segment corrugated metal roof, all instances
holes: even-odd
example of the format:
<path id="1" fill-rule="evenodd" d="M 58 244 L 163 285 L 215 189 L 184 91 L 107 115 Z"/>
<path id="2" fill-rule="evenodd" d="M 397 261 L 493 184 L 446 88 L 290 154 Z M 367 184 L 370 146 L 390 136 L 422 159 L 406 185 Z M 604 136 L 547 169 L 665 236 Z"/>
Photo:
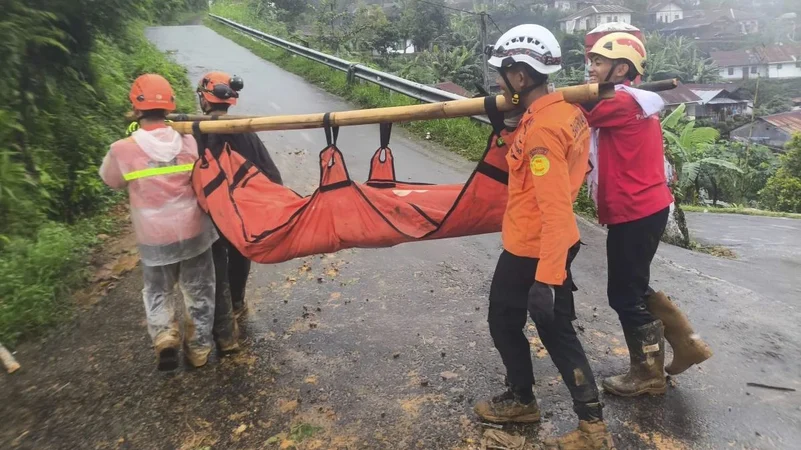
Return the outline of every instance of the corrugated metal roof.
<path id="1" fill-rule="evenodd" d="M 736 92 L 742 88 L 738 83 L 720 83 L 700 84 L 696 84 L 688 83 L 684 85 L 693 91 L 700 90 L 722 90 L 727 92 L 731 94 Z"/>
<path id="2" fill-rule="evenodd" d="M 711 90 L 689 89 L 694 93 L 701 98 L 701 104 L 705 104 L 710 102 L 712 100 L 718 95 L 724 91 L 719 89 L 717 90 Z"/>
<path id="3" fill-rule="evenodd" d="M 756 52 L 749 50 L 736 50 L 734 51 L 714 51 L 710 52 L 710 58 L 720 67 L 745 66 L 758 64 L 762 61 L 760 57 Z"/>
<path id="4" fill-rule="evenodd" d="M 680 84 L 675 88 L 670 90 L 658 92 L 659 94 L 668 106 L 677 105 L 684 103 L 701 103 L 701 98 L 688 88 L 682 84 Z"/>
<path id="5" fill-rule="evenodd" d="M 781 113 L 759 118 L 785 131 L 789 134 L 797 133 L 801 133 L 801 111 L 790 111 L 792 112 Z"/>
<path id="6" fill-rule="evenodd" d="M 560 22 L 573 20 L 596 14 L 621 13 L 632 13 L 633 11 L 624 7 L 616 5 L 594 5 L 583 9 L 559 20 Z"/>
<path id="7" fill-rule="evenodd" d="M 431 85 L 433 87 L 445 91 L 468 98 L 472 97 L 471 93 L 462 87 L 453 82 L 449 81 L 445 81 L 437 84 Z"/>
<path id="8" fill-rule="evenodd" d="M 740 100 L 722 97 L 720 98 L 714 98 L 705 103 L 706 104 L 714 105 L 717 104 L 746 104 L 749 102 L 746 100 Z"/>
<path id="9" fill-rule="evenodd" d="M 755 50 L 760 53 L 762 60 L 768 63 L 774 63 L 793 62 L 801 60 L 801 43 L 797 43 L 793 44 L 787 44 L 767 46 L 759 47 Z"/>

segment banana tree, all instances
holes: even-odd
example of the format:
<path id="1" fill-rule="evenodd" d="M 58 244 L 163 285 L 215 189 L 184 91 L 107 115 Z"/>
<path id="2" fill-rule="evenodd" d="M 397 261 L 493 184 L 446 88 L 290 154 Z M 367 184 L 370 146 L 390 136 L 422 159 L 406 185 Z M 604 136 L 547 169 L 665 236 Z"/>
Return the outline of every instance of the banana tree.
<path id="1" fill-rule="evenodd" d="M 688 192 L 691 199 L 699 190 L 699 181 L 704 171 L 712 167 L 718 167 L 734 171 L 741 172 L 741 169 L 729 161 L 710 156 L 706 152 L 709 146 L 713 145 L 719 137 L 719 133 L 716 129 L 709 127 L 695 127 L 695 120 L 683 121 L 686 116 L 686 106 L 682 104 L 662 120 L 663 135 L 665 140 L 665 154 L 669 162 L 679 175 L 678 183 L 671 183 L 672 192 L 675 200 L 672 218 L 669 224 L 669 230 L 675 223 L 676 233 L 667 233 L 666 241 L 686 248 L 690 248 L 690 238 L 683 210 L 679 207 L 685 196 Z"/>
<path id="2" fill-rule="evenodd" d="M 695 201 L 700 189 L 700 179 L 709 170 L 714 167 L 742 173 L 742 169 L 732 162 L 717 157 L 709 156 L 709 147 L 716 142 L 720 135 L 716 129 L 709 127 L 696 127 L 694 120 L 682 123 L 681 119 L 686 116 L 686 106 L 682 104 L 662 121 L 663 132 L 666 142 L 668 157 L 679 175 L 678 187 Z"/>

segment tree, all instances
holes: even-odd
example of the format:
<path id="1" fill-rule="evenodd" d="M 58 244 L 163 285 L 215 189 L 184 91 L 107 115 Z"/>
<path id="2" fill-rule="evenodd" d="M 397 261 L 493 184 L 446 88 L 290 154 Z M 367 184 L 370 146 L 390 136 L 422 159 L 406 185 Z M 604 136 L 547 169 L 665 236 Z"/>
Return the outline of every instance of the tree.
<path id="1" fill-rule="evenodd" d="M 658 33 L 653 33 L 646 36 L 646 49 L 648 56 L 646 70 L 645 81 L 654 81 L 672 78 L 678 78 L 685 83 L 696 83 L 700 84 L 720 82 L 719 70 L 712 59 L 703 57 L 694 42 L 688 40 L 681 36 L 664 36 Z"/>
<path id="2" fill-rule="evenodd" d="M 435 0 L 425 3 L 406 0 L 403 6 L 399 30 L 403 30 L 406 34 L 405 38 L 411 39 L 417 51 L 428 50 L 435 39 L 446 34 L 449 27 L 449 20 L 444 8 L 444 4 L 443 0 Z"/>
<path id="3" fill-rule="evenodd" d="M 769 179 L 765 187 L 760 193 L 762 205 L 772 210 L 796 213 L 801 213 L 801 134 L 795 134 L 793 138 L 786 146 L 786 153 L 781 156 L 781 165 L 775 175 Z"/>

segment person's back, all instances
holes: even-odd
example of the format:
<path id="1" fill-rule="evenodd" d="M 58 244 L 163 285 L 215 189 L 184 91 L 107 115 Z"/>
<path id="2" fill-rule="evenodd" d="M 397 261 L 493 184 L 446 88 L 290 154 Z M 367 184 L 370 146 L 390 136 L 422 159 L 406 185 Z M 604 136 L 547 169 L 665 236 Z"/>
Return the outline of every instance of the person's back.
<path id="1" fill-rule="evenodd" d="M 211 247 L 218 236 L 209 218 L 199 207 L 190 179 L 198 153 L 196 142 L 191 136 L 182 136 L 164 123 L 167 113 L 176 109 L 174 93 L 168 81 L 159 75 L 147 74 L 135 79 L 129 96 L 140 128 L 129 137 L 112 144 L 99 170 L 100 176 L 106 184 L 115 189 L 128 188 L 131 214 L 143 267 L 144 287 L 142 291 L 149 333 L 158 357 L 158 370 L 173 370 L 179 366 L 178 354 L 181 344 L 173 293 L 176 284 L 180 284 L 188 326 L 183 340 L 186 358 L 195 368 L 205 365 L 211 349 L 214 311 L 215 275 Z"/>
<path id="2" fill-rule="evenodd" d="M 193 136 L 182 136 L 171 128 L 163 126 L 149 129 L 141 128 L 130 137 L 116 142 L 112 145 L 100 169 L 100 175 L 110 186 L 120 188 L 127 185 L 131 210 L 131 216 L 142 260 L 145 265 L 156 266 L 172 264 L 196 256 L 206 250 L 216 236 L 210 219 L 200 208 L 190 182 L 191 169 L 199 153 Z"/>

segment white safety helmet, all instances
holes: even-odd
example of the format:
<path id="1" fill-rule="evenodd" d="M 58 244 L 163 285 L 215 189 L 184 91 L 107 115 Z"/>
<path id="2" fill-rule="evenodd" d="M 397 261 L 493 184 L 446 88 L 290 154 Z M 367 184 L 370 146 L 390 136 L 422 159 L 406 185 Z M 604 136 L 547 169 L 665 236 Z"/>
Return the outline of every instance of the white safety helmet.
<path id="1" fill-rule="evenodd" d="M 517 62 L 526 64 L 539 73 L 547 75 L 555 73 L 562 68 L 561 47 L 555 36 L 548 30 L 540 25 L 532 24 L 524 24 L 512 28 L 501 36 L 493 47 L 486 47 L 485 52 L 489 58 L 488 64 L 498 69 L 504 69 Z"/>

